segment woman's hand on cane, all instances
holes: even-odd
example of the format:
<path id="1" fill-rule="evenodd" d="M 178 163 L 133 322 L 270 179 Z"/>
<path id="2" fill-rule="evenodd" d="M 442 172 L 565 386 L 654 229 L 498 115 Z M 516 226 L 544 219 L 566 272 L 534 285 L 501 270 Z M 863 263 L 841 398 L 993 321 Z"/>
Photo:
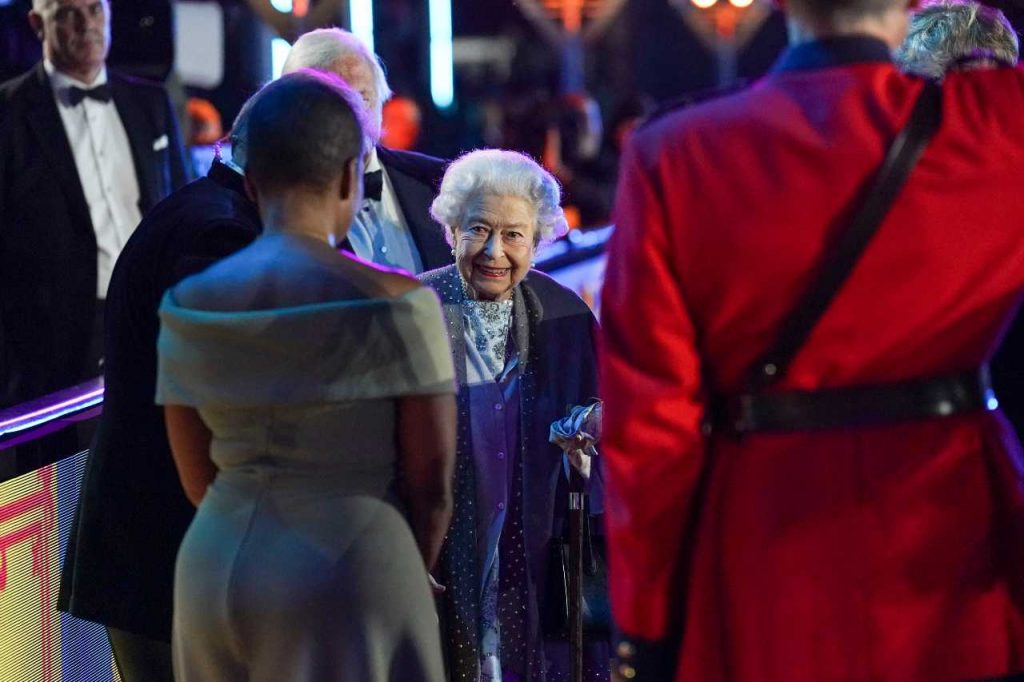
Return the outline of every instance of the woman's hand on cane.
<path id="1" fill-rule="evenodd" d="M 593 446 L 589 446 L 586 450 L 579 448 L 573 448 L 565 452 L 566 456 L 570 464 L 585 480 L 589 480 L 591 472 L 592 457 L 597 454 Z"/>
<path id="2" fill-rule="evenodd" d="M 437 582 L 435 578 L 428 572 L 428 578 L 432 592 L 436 595 L 440 594 L 446 591 L 446 587 Z"/>

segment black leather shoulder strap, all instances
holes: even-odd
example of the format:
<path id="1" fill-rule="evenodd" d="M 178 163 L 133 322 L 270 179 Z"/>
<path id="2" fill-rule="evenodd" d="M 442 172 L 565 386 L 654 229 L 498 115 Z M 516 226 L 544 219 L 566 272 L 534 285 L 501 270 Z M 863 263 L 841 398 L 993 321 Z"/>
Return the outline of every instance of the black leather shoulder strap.
<path id="1" fill-rule="evenodd" d="M 864 200 L 848 226 L 838 237 L 832 249 L 826 253 L 817 275 L 796 306 L 783 323 L 774 344 L 751 369 L 748 378 L 748 389 L 755 390 L 766 388 L 781 378 L 854 268 L 871 239 L 875 235 L 920 157 L 941 123 L 942 86 L 934 82 L 926 81 L 907 123 L 898 135 L 888 152 L 883 164 Z"/>

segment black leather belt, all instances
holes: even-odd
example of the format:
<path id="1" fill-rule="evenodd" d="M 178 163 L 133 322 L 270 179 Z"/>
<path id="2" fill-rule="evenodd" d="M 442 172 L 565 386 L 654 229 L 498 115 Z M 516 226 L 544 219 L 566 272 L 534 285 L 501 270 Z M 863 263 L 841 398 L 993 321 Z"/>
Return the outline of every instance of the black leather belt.
<path id="1" fill-rule="evenodd" d="M 999 406 L 991 386 L 987 366 L 980 369 L 943 377 L 911 380 L 877 385 L 834 388 L 806 391 L 778 391 L 748 394 L 712 402 L 711 430 L 743 434 L 760 432 L 799 431 L 892 424 L 923 419 L 948 417 L 968 412 L 994 410 Z"/>

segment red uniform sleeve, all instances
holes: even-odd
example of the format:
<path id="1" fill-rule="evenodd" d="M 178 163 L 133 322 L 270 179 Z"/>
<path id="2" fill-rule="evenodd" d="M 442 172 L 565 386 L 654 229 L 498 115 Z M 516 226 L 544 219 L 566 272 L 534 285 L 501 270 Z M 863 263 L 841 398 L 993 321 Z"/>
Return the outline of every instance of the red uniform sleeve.
<path id="1" fill-rule="evenodd" d="M 610 243 L 602 307 L 601 381 L 605 408 L 604 458 L 606 481 L 606 519 L 609 550 L 611 599 L 616 623 L 622 632 L 648 640 L 660 640 L 668 635 L 672 624 L 682 622 L 681 569 L 682 544 L 703 462 L 701 380 L 693 326 L 680 288 L 673 242 L 678 240 L 664 207 L 665 188 L 651 167 L 645 167 L 634 145 L 624 155 L 616 205 L 615 232 Z"/>

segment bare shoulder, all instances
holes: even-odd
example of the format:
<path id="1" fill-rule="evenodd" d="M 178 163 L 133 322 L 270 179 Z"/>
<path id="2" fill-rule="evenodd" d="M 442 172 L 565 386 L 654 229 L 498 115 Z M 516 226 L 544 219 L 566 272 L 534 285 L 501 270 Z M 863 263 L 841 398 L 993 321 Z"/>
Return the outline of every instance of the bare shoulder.
<path id="1" fill-rule="evenodd" d="M 259 259 L 258 251 L 251 245 L 182 280 L 173 289 L 175 302 L 180 306 L 200 310 L 234 310 L 245 309 L 253 304 L 253 297 L 261 291 L 259 287 L 254 286 L 254 274 L 266 265 Z M 257 258 L 252 258 L 256 251 Z"/>
<path id="2" fill-rule="evenodd" d="M 217 307 L 212 299 L 219 298 L 214 295 L 218 290 L 209 280 L 212 273 L 207 272 L 191 276 L 183 280 L 174 287 L 173 293 L 175 301 L 178 305 L 187 308 L 203 310 Z"/>
<path id="3" fill-rule="evenodd" d="M 404 273 L 391 271 L 382 273 L 383 277 L 381 283 L 388 297 L 398 297 L 423 286 L 416 278 Z"/>
<path id="4" fill-rule="evenodd" d="M 366 263 L 348 254 L 342 254 L 346 256 L 345 263 L 345 275 L 357 289 L 363 291 L 366 296 L 373 298 L 392 298 L 401 296 L 423 285 L 418 280 L 403 271 Z"/>
<path id="5" fill-rule="evenodd" d="M 417 279 L 401 271 L 372 268 L 367 268 L 371 271 L 366 282 L 366 291 L 369 296 L 377 298 L 397 298 L 423 286 Z"/>

